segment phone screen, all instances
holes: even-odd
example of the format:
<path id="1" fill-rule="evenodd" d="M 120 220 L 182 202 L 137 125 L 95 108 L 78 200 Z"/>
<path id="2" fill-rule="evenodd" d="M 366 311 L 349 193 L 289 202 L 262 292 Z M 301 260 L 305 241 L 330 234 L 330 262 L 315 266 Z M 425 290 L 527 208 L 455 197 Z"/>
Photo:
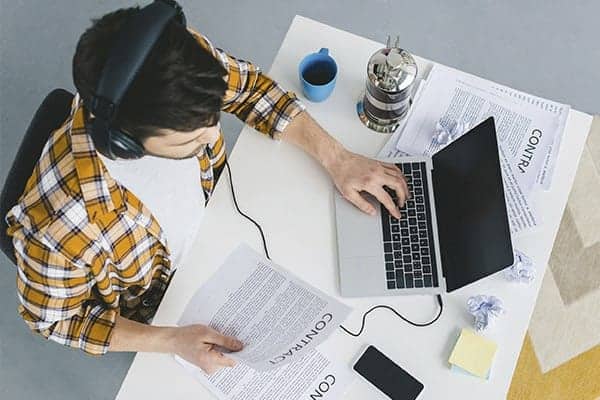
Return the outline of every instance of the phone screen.
<path id="1" fill-rule="evenodd" d="M 425 386 L 378 350 L 373 346 L 369 346 L 352 368 L 368 381 L 393 400 L 415 400 Z"/>

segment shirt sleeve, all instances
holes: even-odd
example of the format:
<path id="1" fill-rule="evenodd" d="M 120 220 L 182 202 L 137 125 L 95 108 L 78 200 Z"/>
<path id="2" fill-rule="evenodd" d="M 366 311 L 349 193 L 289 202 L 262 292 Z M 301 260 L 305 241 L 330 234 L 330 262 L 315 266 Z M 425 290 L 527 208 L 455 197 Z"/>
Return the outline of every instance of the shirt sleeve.
<path id="1" fill-rule="evenodd" d="M 208 39 L 200 34 L 190 30 L 190 32 L 202 46 L 212 53 L 214 57 L 220 61 L 227 71 L 227 87 L 222 110 L 235 115 L 247 124 L 260 132 L 268 135 L 278 140 L 285 129 L 295 116 L 302 112 L 305 108 L 293 92 L 287 91 L 279 84 L 261 72 L 259 68 L 250 62 L 238 59 L 213 46 Z"/>
<path id="2" fill-rule="evenodd" d="M 89 354 L 98 355 L 105 354 L 108 350 L 118 311 L 105 308 L 102 303 L 94 298 L 87 270 L 70 264 L 66 258 L 57 252 L 52 252 L 35 238 L 25 238 L 21 232 L 13 232 L 13 242 L 17 259 L 17 291 L 19 302 L 18 311 L 30 329 L 46 338 L 67 346 L 80 349 Z"/>

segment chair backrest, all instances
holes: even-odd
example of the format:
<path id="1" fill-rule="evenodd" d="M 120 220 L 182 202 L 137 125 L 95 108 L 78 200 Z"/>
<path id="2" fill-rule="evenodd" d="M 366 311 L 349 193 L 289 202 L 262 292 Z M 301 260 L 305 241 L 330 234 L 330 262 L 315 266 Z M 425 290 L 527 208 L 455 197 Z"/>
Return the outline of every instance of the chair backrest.
<path id="1" fill-rule="evenodd" d="M 56 89 L 48 94 L 37 110 L 23 138 L 7 176 L 0 197 L 0 248 L 16 265 L 16 260 L 11 238 L 6 234 L 7 226 L 5 217 L 9 210 L 15 205 L 25 189 L 25 185 L 31 174 L 51 133 L 62 125 L 68 116 L 70 111 L 73 94 L 63 89 Z"/>

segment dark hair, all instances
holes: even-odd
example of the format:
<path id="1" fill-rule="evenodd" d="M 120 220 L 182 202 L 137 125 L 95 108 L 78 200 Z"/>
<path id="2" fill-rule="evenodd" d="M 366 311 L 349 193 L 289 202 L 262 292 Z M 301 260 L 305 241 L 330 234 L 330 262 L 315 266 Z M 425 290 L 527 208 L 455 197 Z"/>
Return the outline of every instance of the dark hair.
<path id="1" fill-rule="evenodd" d="M 218 121 L 226 84 L 223 78 L 227 73 L 220 62 L 207 50 L 201 46 L 187 29 L 175 21 L 171 21 L 165 28 L 121 102 L 115 125 L 140 139 L 153 135 L 158 128 L 168 128 L 180 131 L 190 131 L 203 127 L 215 125 Z M 86 30 L 80 38 L 73 59 L 73 77 L 74 83 L 85 105 L 90 103 L 104 65 L 121 28 L 139 9 L 139 6 L 112 12 L 93 22 L 92 26 Z"/>

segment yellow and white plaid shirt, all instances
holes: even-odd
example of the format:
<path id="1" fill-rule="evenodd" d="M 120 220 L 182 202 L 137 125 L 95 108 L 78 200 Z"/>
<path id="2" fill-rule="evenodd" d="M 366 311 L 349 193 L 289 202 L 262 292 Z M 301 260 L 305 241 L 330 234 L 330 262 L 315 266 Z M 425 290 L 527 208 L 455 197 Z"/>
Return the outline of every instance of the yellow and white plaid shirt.
<path id="1" fill-rule="evenodd" d="M 83 104 L 76 95 L 69 117 L 60 128 L 52 133 L 18 203 L 7 214 L 8 232 L 12 236 L 17 260 L 17 288 L 20 314 L 31 329 L 47 338 L 67 346 L 76 347 L 90 354 L 103 354 L 107 351 L 117 315 L 148 323 L 163 295 L 173 270 L 163 232 L 154 216 L 135 195 L 110 177 L 86 132 Z M 277 138 L 303 107 L 294 94 L 283 89 L 251 63 L 237 59 L 212 46 L 204 36 L 190 30 L 203 48 L 209 49 L 228 71 L 226 92 L 222 110 L 232 113 L 262 133 Z M 216 142 L 198 156 L 200 182 L 208 199 L 225 159 L 225 147 L 222 133 Z"/>

